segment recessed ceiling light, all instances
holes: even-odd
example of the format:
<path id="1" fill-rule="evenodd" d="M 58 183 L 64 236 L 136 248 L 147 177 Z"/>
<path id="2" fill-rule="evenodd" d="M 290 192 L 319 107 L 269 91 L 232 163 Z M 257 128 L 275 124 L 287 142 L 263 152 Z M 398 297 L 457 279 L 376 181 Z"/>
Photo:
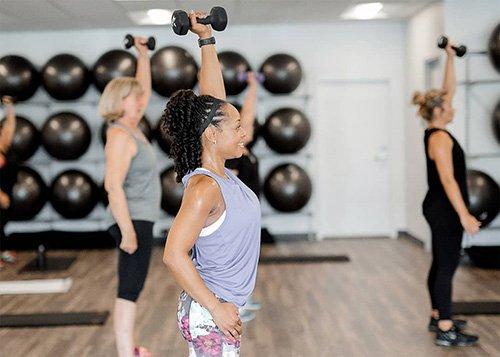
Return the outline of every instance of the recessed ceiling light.
<path id="1" fill-rule="evenodd" d="M 346 19 L 354 19 L 365 20 L 377 18 L 382 18 L 386 15 L 381 11 L 383 8 L 383 4 L 379 2 L 374 3 L 368 3 L 355 5 L 348 8 L 341 14 L 341 18 Z"/>
<path id="2" fill-rule="evenodd" d="M 167 25 L 171 23 L 172 11 L 165 9 L 151 9 L 146 11 L 133 11 L 128 13 L 129 18 L 131 18 L 136 24 L 141 25 Z"/>

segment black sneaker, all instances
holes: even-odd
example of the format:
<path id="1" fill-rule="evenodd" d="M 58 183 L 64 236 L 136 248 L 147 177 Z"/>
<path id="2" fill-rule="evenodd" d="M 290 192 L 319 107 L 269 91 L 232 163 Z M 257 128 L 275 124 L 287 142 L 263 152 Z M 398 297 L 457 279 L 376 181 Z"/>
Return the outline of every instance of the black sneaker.
<path id="1" fill-rule="evenodd" d="M 449 331 L 443 331 L 439 330 L 436 335 L 435 344 L 439 346 L 447 346 L 445 347 L 454 346 L 464 347 L 467 346 L 473 346 L 478 344 L 479 337 L 474 335 L 465 334 L 457 330 L 456 327 L 452 327 Z"/>
<path id="2" fill-rule="evenodd" d="M 431 317 L 430 321 L 428 325 L 428 330 L 431 332 L 438 332 L 438 322 L 439 320 L 432 317 Z M 453 319 L 453 324 L 459 331 L 464 330 L 467 324 L 466 320 L 457 319 Z"/>

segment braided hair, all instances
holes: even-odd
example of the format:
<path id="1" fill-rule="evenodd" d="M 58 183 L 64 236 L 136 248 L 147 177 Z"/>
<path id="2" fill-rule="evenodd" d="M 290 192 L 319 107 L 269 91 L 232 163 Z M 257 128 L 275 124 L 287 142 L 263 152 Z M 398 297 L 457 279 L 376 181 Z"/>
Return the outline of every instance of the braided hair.
<path id="1" fill-rule="evenodd" d="M 202 153 L 202 144 L 200 131 L 203 125 L 207 120 L 213 106 L 219 102 L 226 103 L 208 95 L 197 95 L 191 90 L 178 90 L 171 98 L 167 104 L 161 119 L 160 124 L 161 134 L 169 139 L 171 143 L 169 156 L 173 158 L 174 162 L 174 169 L 177 175 L 176 182 L 181 182 L 183 176 L 202 165 L 201 159 Z M 223 105 L 219 105 L 210 124 L 218 127 L 225 115 L 222 109 Z"/>

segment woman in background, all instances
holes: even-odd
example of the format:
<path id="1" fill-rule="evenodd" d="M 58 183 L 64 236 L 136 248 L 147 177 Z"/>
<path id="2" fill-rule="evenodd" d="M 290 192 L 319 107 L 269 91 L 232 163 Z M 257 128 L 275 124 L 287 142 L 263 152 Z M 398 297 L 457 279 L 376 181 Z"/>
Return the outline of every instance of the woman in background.
<path id="1" fill-rule="evenodd" d="M 478 232 L 481 223 L 469 213 L 467 206 L 469 202 L 466 180 L 466 166 L 464 153 L 459 143 L 446 129 L 447 125 L 452 122 L 454 115 L 452 103 L 456 87 L 454 64 L 455 51 L 450 47 L 454 44 L 449 41 L 446 51 L 447 55 L 443 87 L 441 90 L 431 90 L 425 93 L 415 92 L 412 102 L 419 107 L 418 113 L 427 123 L 424 138 L 424 142 L 427 165 L 428 192 L 423 203 L 423 213 L 430 227 L 432 236 L 432 263 L 428 277 L 428 288 L 431 300 L 432 311 L 428 329 L 436 333 L 435 344 L 442 346 L 468 346 L 477 344 L 479 337 L 463 333 L 466 322 L 462 320 L 452 320 L 452 280 L 459 263 L 462 239 L 464 230 L 470 235 Z"/>
<path id="2" fill-rule="evenodd" d="M 156 155 L 154 149 L 138 127 L 151 96 L 151 77 L 150 60 L 145 38 L 135 37 L 134 44 L 138 54 L 136 78 L 127 77 L 115 78 L 106 87 L 99 102 L 99 111 L 108 123 L 107 138 L 105 150 L 106 161 L 105 178 L 105 186 L 109 201 L 106 219 L 110 234 L 116 241 L 119 247 L 118 270 L 118 292 L 114 310 L 114 328 L 118 353 L 119 357 L 130 357 L 135 356 L 146 357 L 151 355 L 145 347 L 137 347 L 135 343 L 134 328 L 137 311 L 136 301 L 141 293 L 147 276 L 152 248 L 154 222 L 159 218 L 161 193 L 159 175 L 156 164 Z"/>

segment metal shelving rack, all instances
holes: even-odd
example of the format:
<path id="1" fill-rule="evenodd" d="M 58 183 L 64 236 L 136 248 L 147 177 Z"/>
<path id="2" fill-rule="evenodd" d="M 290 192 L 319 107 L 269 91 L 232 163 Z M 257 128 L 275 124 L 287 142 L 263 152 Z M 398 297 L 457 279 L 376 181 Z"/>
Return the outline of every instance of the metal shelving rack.
<path id="1" fill-rule="evenodd" d="M 487 51 L 478 51 L 474 52 L 468 52 L 464 59 L 465 61 L 465 79 L 458 84 L 464 86 L 465 94 L 465 144 L 466 158 L 472 160 L 486 158 L 500 158 L 500 147 L 498 152 L 488 153 L 470 154 L 471 150 L 471 137 L 470 130 L 472 122 L 472 111 L 471 106 L 472 92 L 472 88 L 476 86 L 485 86 L 496 85 L 500 87 L 500 78 L 496 79 L 490 79 L 472 80 L 471 77 L 472 70 L 471 65 L 471 58 L 482 56 L 487 56 Z M 482 228 L 482 230 L 500 231 L 500 226 L 490 226 Z M 498 164 L 500 165 L 500 159 Z"/>

